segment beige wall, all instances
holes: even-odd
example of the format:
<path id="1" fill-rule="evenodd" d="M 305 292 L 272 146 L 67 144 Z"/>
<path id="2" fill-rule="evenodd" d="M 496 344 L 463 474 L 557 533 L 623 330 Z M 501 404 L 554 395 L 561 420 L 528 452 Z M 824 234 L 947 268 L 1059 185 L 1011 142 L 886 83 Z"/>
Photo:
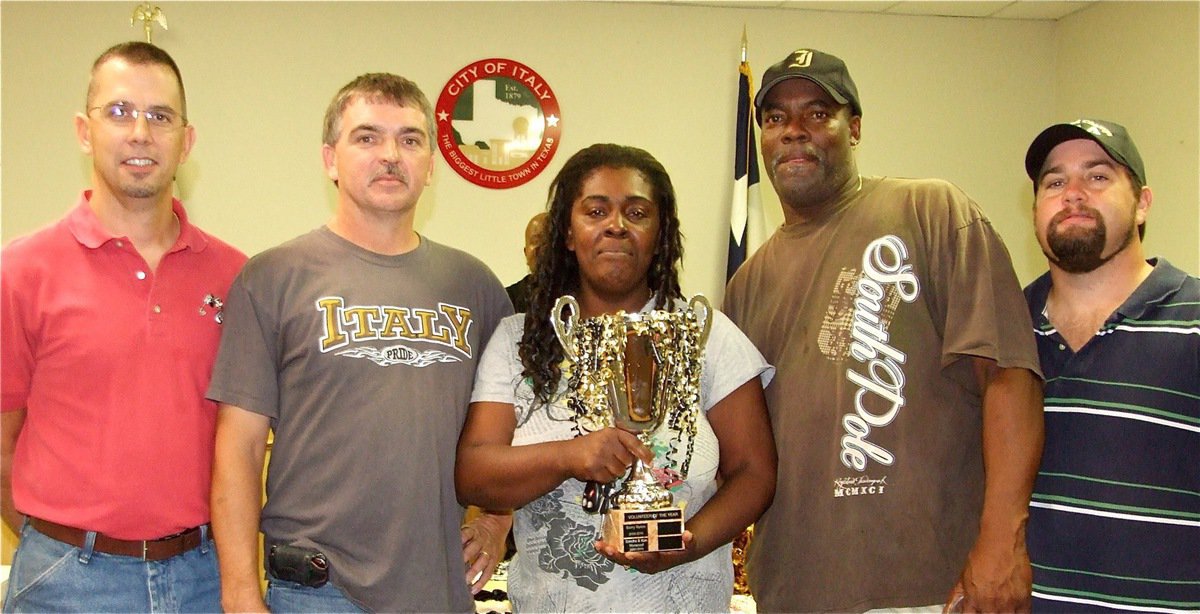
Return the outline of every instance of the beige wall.
<path id="1" fill-rule="evenodd" d="M 867 174 L 943 177 L 966 189 L 986 210 L 1009 245 L 1021 281 L 1029 281 L 1046 267 L 1030 231 L 1030 188 L 1021 166 L 1025 149 L 1037 131 L 1052 122 L 1094 113 L 1127 124 L 1140 144 L 1157 198 L 1150 222 L 1150 247 L 1193 273 L 1200 269 L 1197 172 L 1198 42 L 1196 3 L 1099 3 L 1055 23 L 647 4 L 582 3 L 320 2 L 161 2 L 171 29 L 154 37 L 180 63 L 188 90 L 189 114 L 198 131 L 198 144 L 179 176 L 178 189 L 197 223 L 253 254 L 325 222 L 333 195 L 320 167 L 319 138 L 323 109 L 337 88 L 362 71 L 392 71 L 417 80 L 432 100 L 457 68 L 486 57 L 509 57 L 531 66 L 551 84 L 562 107 L 563 142 L 551 168 L 526 186 L 500 191 L 475 187 L 438 161 L 433 185 L 421 202 L 417 226 L 426 235 L 477 254 L 507 283 L 523 275 L 522 230 L 528 217 L 543 207 L 548 182 L 569 154 L 593 142 L 609 141 L 646 147 L 664 163 L 678 186 L 686 245 L 684 291 L 722 295 L 737 60 L 742 27 L 747 27 L 756 81 L 766 67 L 798 46 L 816 47 L 844 57 L 857 80 L 864 106 L 860 168 Z M 73 204 L 91 168 L 74 141 L 71 116 L 82 108 L 88 68 L 99 50 L 142 33 L 128 25 L 135 2 L 0 2 L 0 240 L 6 242 L 58 218 Z M 763 191 L 770 228 L 783 218 L 768 184 Z"/>
<path id="2" fill-rule="evenodd" d="M 563 143 L 549 170 L 525 186 L 499 192 L 475 187 L 438 161 L 434 184 L 422 202 L 418 228 L 430 237 L 469 250 L 487 261 L 506 283 L 522 275 L 521 232 L 527 218 L 543 206 L 549 179 L 569 154 L 595 141 L 642 145 L 663 160 L 679 187 L 687 245 L 684 291 L 721 295 L 729 183 L 735 74 L 742 24 L 750 31 L 750 60 L 757 74 L 796 46 L 813 46 L 844 56 L 858 82 L 865 106 L 861 167 L 864 173 L 944 177 L 963 187 L 987 210 L 1012 250 L 1019 275 L 1026 282 L 1045 267 L 1029 228 L 1029 191 L 1020 165 L 1025 145 L 1043 125 L 1097 108 L 1130 126 L 1142 146 L 1159 204 L 1151 220 L 1151 248 L 1193 271 L 1197 270 L 1197 36 L 1196 3 L 1100 3 L 1056 23 L 708 7 L 601 3 L 162 3 L 172 29 L 155 37 L 181 63 L 189 93 L 189 114 L 200 136 L 192 158 L 182 169 L 178 188 L 199 224 L 253 254 L 322 223 L 330 213 L 331 194 L 319 163 L 319 128 L 324 107 L 336 88 L 358 73 L 379 69 L 414 77 L 433 98 L 456 69 L 483 57 L 507 56 L 532 66 L 553 86 L 563 110 Z M 6 2 L 2 4 L 2 223 L 0 237 L 5 242 L 60 217 L 88 179 L 88 163 L 74 143 L 70 117 L 81 107 L 89 63 L 104 46 L 141 35 L 129 25 L 130 3 Z M 782 218 L 770 188 L 764 190 L 770 227 Z M 1148 78 L 1162 83 L 1156 89 L 1135 87 Z"/>
<path id="3" fill-rule="evenodd" d="M 1056 108 L 1064 119 L 1090 114 L 1122 123 L 1130 130 L 1146 165 L 1147 180 L 1155 195 L 1148 220 L 1146 239 L 1148 254 L 1163 256 L 1194 275 L 1199 271 L 1200 177 L 1197 165 L 1200 154 L 1198 116 L 1200 112 L 1200 2 L 1108 3 L 1061 21 L 1056 28 Z M 1118 77 L 1114 79 L 1101 79 L 1107 72 Z"/>

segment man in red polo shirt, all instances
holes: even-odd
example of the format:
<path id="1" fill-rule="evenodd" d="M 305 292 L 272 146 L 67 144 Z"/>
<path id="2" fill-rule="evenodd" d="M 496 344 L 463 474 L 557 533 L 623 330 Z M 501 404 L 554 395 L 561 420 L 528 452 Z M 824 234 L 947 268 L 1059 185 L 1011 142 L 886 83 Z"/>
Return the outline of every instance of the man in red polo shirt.
<path id="1" fill-rule="evenodd" d="M 94 62 L 84 110 L 74 118 L 81 149 L 92 158 L 92 184 L 62 221 L 8 245 L 0 256 L 0 291 L 2 363 L 2 520 L 21 533 L 3 611 L 217 611 L 220 607 L 216 556 L 209 533 L 209 490 L 215 426 L 215 404 L 204 397 L 220 336 L 224 296 L 246 256 L 190 224 L 181 203 L 172 197 L 173 178 L 194 144 L 179 68 L 166 52 L 148 43 L 132 42 L 111 47 Z"/>

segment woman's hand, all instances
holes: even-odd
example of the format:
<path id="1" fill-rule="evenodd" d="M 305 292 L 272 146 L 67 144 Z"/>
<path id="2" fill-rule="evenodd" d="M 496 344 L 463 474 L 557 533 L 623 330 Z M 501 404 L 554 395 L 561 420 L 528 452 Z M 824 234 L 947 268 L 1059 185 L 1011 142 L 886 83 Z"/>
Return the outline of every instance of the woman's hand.
<path id="1" fill-rule="evenodd" d="M 567 453 L 570 460 L 570 472 L 573 477 L 581 481 L 594 481 L 602 483 L 608 483 L 624 475 L 635 460 L 639 458 L 646 463 L 651 463 L 653 459 L 653 452 L 633 434 L 620 429 L 609 427 L 583 436 L 574 438 L 568 442 L 572 449 Z"/>
<path id="2" fill-rule="evenodd" d="M 680 550 L 657 552 L 633 552 L 623 553 L 618 551 L 616 546 L 602 540 L 595 542 L 595 549 L 607 558 L 628 569 L 632 568 L 642 573 L 653 574 L 699 558 L 697 554 L 692 533 L 685 530 L 683 534 L 683 542 L 684 548 Z"/>

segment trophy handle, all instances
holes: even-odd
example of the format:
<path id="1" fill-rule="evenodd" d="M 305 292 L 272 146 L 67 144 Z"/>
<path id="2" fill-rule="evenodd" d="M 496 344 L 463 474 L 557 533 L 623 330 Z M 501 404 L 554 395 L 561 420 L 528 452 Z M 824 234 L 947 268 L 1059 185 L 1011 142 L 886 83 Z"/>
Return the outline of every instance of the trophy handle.
<path id="1" fill-rule="evenodd" d="M 713 309 L 708 299 L 701 294 L 696 294 L 690 300 L 688 304 L 689 310 L 696 314 L 697 319 L 701 321 L 701 332 L 699 341 L 699 345 L 702 349 L 708 338 L 711 329 L 713 318 Z"/>
<path id="2" fill-rule="evenodd" d="M 573 362 L 577 362 L 578 356 L 573 340 L 573 336 L 580 311 L 579 303 L 572 295 L 563 295 L 556 302 L 549 316 L 557 338 L 564 351 L 566 358 Z M 565 323 L 561 316 L 565 307 L 568 311 Z"/>
<path id="3" fill-rule="evenodd" d="M 615 487 L 613 483 L 602 483 L 595 481 L 588 481 L 585 486 L 582 501 L 582 507 L 585 512 L 594 514 L 607 512 L 611 504 L 611 500 Z"/>

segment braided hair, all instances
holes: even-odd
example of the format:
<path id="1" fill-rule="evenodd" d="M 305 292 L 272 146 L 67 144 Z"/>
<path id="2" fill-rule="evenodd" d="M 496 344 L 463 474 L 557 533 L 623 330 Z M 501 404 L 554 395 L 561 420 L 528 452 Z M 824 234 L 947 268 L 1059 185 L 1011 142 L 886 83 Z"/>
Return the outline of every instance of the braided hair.
<path id="1" fill-rule="evenodd" d="M 519 349 L 523 376 L 531 380 L 536 403 L 549 403 L 558 387 L 564 353 L 555 335 L 550 312 L 559 297 L 579 292 L 580 272 L 576 256 L 566 245 L 574 203 L 580 196 L 584 183 L 599 168 L 636 170 L 651 186 L 659 214 L 659 231 L 647 281 L 655 299 L 654 308 L 666 308 L 682 297 L 678 277 L 678 268 L 683 252 L 676 197 L 670 178 L 664 167 L 649 153 L 639 148 L 612 144 L 595 144 L 578 152 L 569 159 L 551 183 L 548 194 L 548 220 L 543 230 L 544 236 L 535 256 L 531 296 Z"/>

